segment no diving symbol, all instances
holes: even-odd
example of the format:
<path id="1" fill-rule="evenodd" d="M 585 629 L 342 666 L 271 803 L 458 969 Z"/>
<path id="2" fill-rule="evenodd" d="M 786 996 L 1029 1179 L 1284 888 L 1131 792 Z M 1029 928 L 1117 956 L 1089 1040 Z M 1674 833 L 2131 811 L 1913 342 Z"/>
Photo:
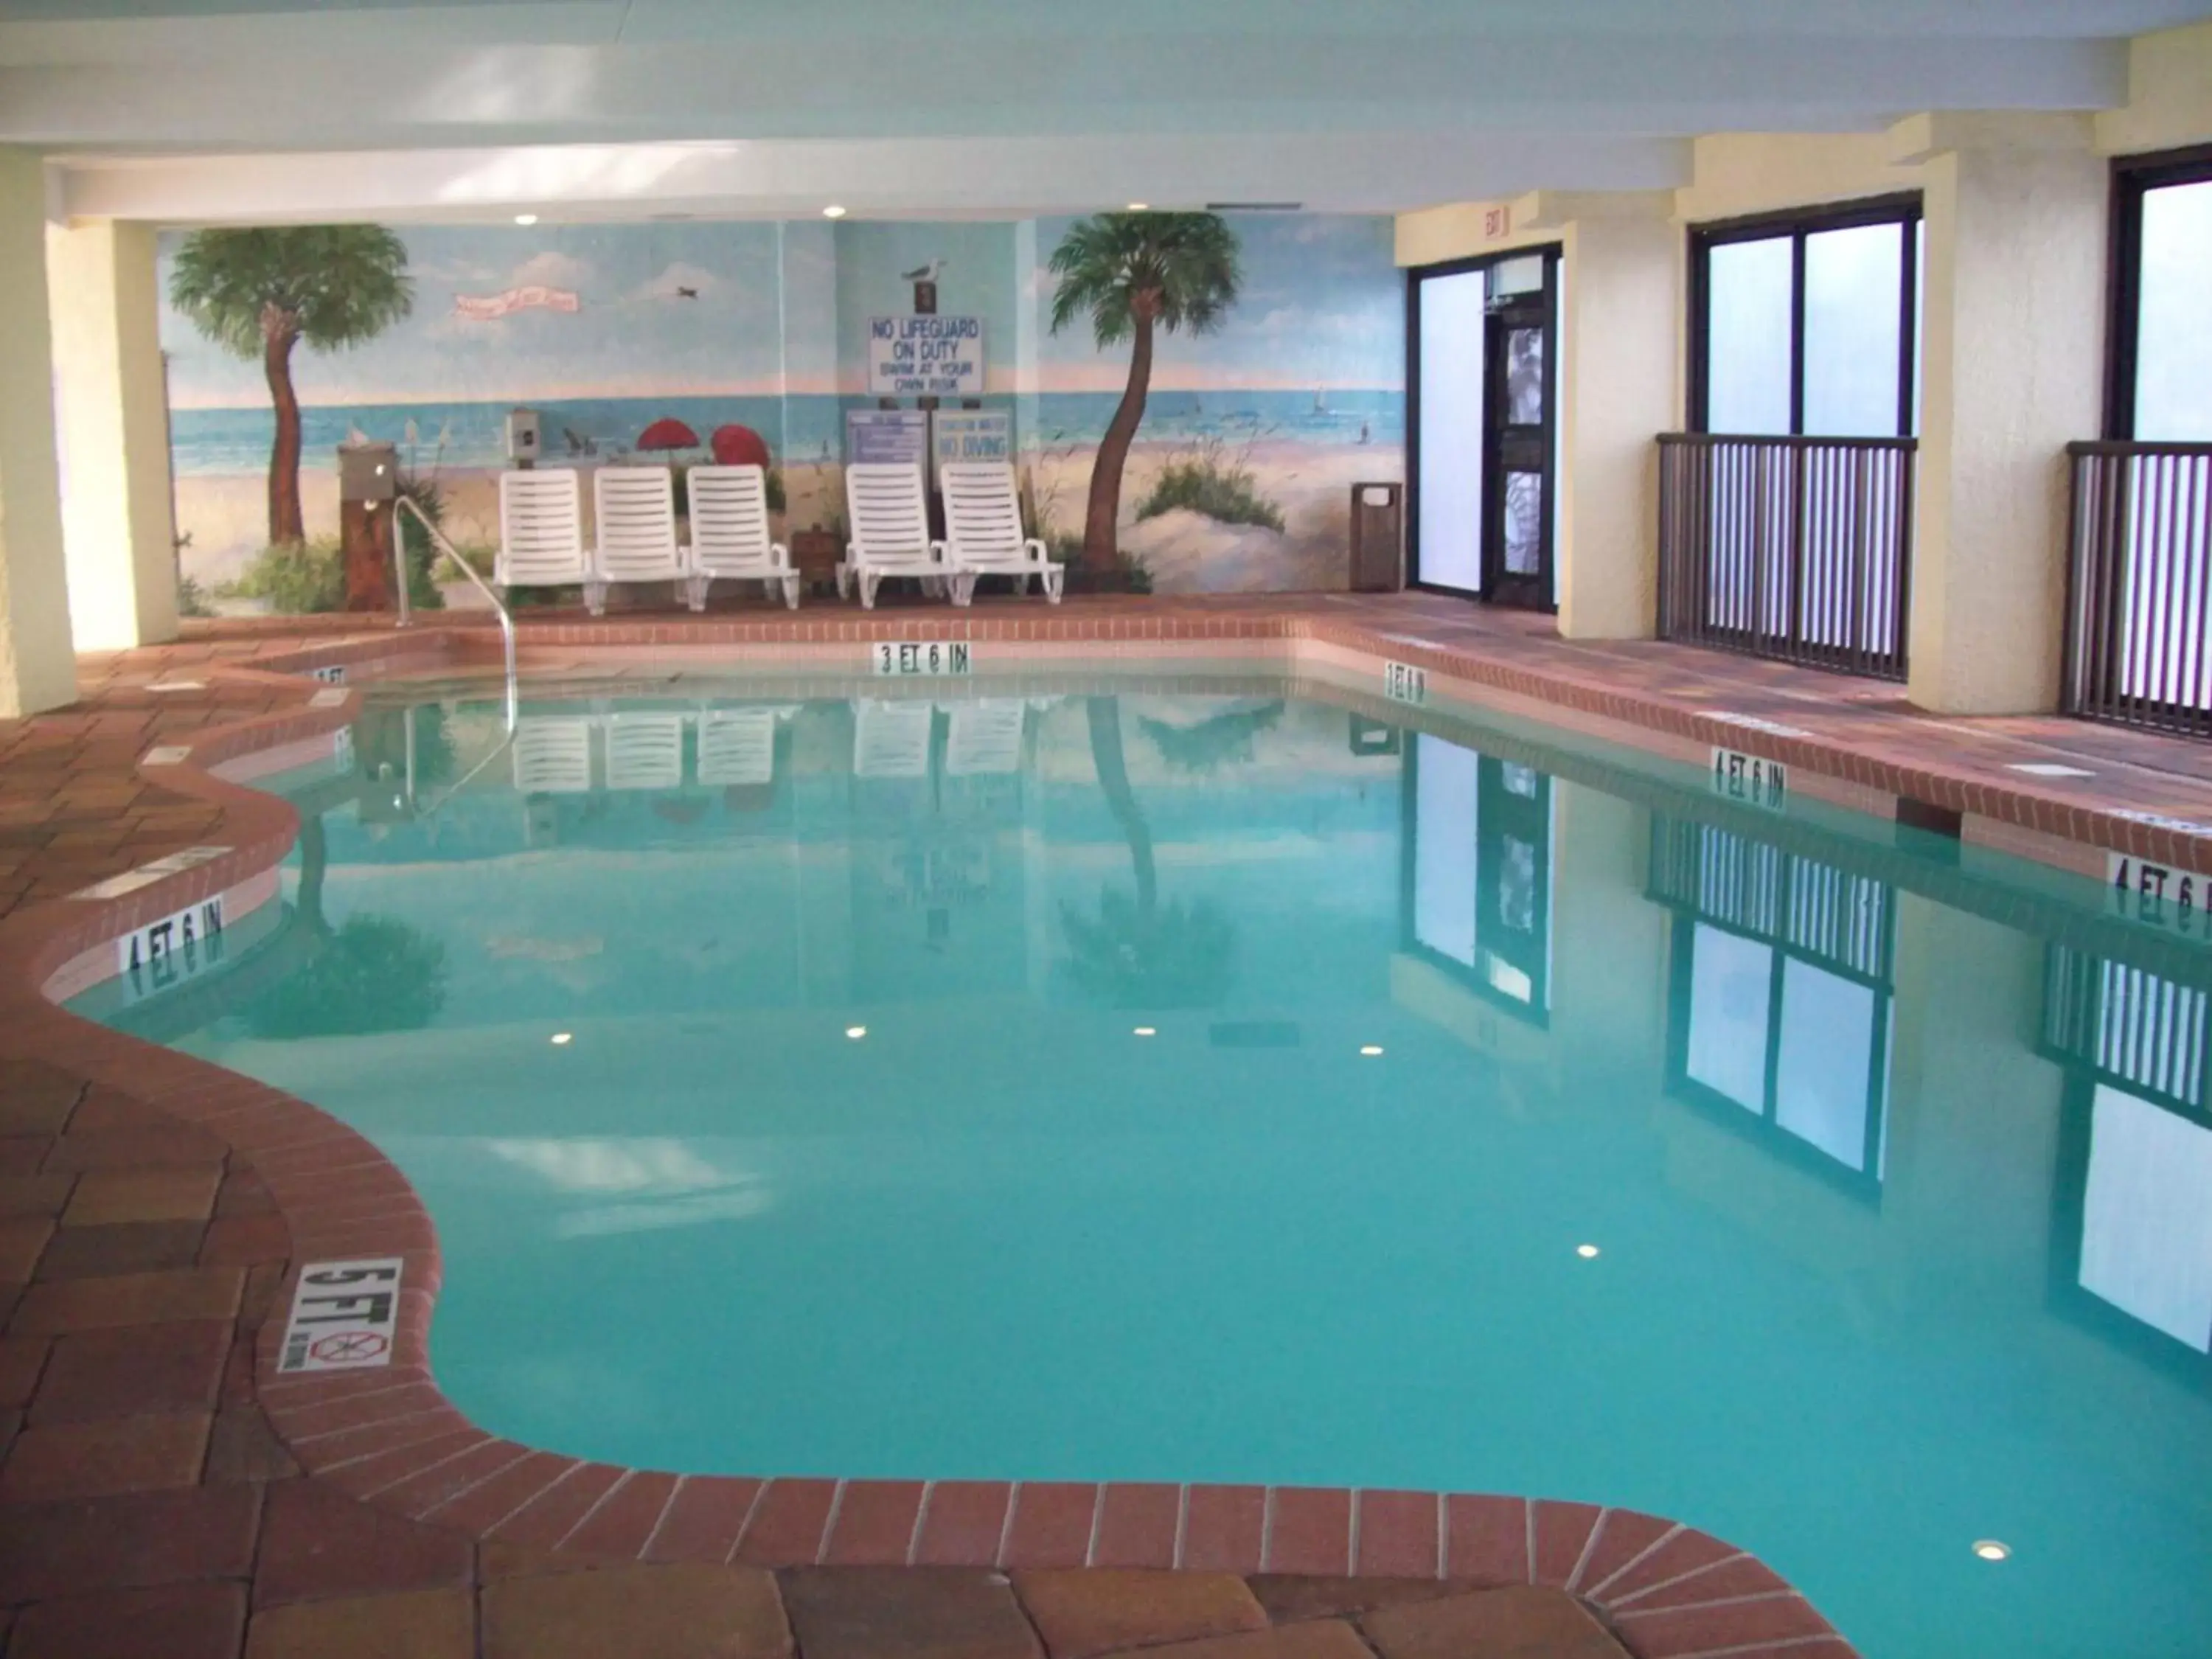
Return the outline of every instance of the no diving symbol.
<path id="1" fill-rule="evenodd" d="M 364 1331 L 330 1334 L 313 1341 L 309 1347 L 310 1357 L 325 1363 L 362 1363 L 376 1358 L 385 1352 L 389 1345 L 387 1338 L 381 1334 Z"/>

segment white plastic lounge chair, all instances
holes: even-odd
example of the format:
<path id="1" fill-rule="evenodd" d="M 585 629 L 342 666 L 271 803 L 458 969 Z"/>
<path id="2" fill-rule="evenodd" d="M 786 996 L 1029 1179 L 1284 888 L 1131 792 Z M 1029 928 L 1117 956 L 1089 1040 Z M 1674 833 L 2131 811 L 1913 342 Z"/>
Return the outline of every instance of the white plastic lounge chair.
<path id="1" fill-rule="evenodd" d="M 592 787 L 591 737 L 593 721 L 583 717 L 524 716 L 519 720 L 512 746 L 514 786 L 520 793 L 586 793 Z"/>
<path id="2" fill-rule="evenodd" d="M 773 781 L 777 710 L 764 708 L 706 711 L 698 717 L 697 775 L 700 784 L 720 787 L 761 785 Z"/>
<path id="3" fill-rule="evenodd" d="M 607 787 L 618 790 L 655 790 L 679 788 L 683 781 L 683 736 L 685 720 L 681 713 L 641 713 L 608 716 L 605 729 L 605 761 Z"/>
<path id="4" fill-rule="evenodd" d="M 681 581 L 690 574 L 689 566 L 678 538 L 671 471 L 665 466 L 601 468 L 593 477 L 596 543 L 592 560 L 596 588 L 586 586 L 586 604 L 593 615 L 603 614 L 605 587 L 618 582 Z"/>
<path id="5" fill-rule="evenodd" d="M 772 540 L 765 470 L 758 465 L 695 465 L 687 475 L 691 566 L 690 609 L 702 611 L 712 580 L 761 580 L 770 592 L 780 586 L 787 608 L 799 607 L 800 575 L 792 566 L 787 548 Z"/>
<path id="6" fill-rule="evenodd" d="M 950 776 L 1011 774 L 1018 771 L 1028 705 L 1021 699 L 984 699 L 947 704 L 949 720 L 945 772 Z"/>
<path id="7" fill-rule="evenodd" d="M 863 463 L 847 467 L 845 483 L 851 530 L 846 560 L 837 567 L 836 578 L 841 599 L 857 583 L 863 607 L 872 609 L 878 584 L 889 576 L 921 579 L 927 590 L 950 574 L 943 544 L 929 538 L 921 471 L 918 464 Z"/>
<path id="8" fill-rule="evenodd" d="M 1024 536 L 1012 465 L 1005 462 L 960 462 L 940 465 L 939 483 L 945 515 L 947 560 L 952 568 L 952 598 L 956 605 L 969 605 L 979 574 L 1006 574 L 1015 578 L 1017 592 L 1027 592 L 1030 577 L 1041 578 L 1048 600 L 1055 605 L 1061 599 L 1065 568 L 1048 560 L 1043 542 Z"/>
<path id="9" fill-rule="evenodd" d="M 855 706 L 854 771 L 856 776 L 870 778 L 921 778 L 927 777 L 934 705 L 922 699 L 902 701 L 860 700 Z"/>
<path id="10" fill-rule="evenodd" d="M 495 561 L 494 580 L 501 588 L 581 586 L 590 602 L 594 578 L 584 538 L 579 473 L 572 467 L 504 471 L 500 477 L 501 547 Z M 603 594 L 593 605 L 594 613 L 603 607 Z"/>

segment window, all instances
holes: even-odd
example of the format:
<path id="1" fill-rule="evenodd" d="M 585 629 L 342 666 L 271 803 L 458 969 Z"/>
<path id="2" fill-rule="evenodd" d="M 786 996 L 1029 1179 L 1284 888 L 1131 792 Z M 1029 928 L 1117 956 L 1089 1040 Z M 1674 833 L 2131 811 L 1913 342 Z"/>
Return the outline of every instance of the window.
<path id="1" fill-rule="evenodd" d="M 2212 287 L 2212 149 L 2124 160 L 2115 172 L 2112 348 L 2106 416 L 2106 438 L 2146 442 L 2212 442 L 2212 313 L 2203 297 Z"/>
<path id="2" fill-rule="evenodd" d="M 1909 436 L 1917 429 L 1918 323 L 1922 242 L 1917 196 L 1868 201 L 1814 213 L 1762 216 L 1695 228 L 1691 247 L 1691 425 L 1696 430 L 1741 435 Z"/>

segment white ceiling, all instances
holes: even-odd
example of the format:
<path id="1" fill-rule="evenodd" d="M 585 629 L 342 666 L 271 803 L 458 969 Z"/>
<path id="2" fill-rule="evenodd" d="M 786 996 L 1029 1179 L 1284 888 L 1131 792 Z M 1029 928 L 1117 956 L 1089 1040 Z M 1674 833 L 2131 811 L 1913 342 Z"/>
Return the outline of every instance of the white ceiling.
<path id="1" fill-rule="evenodd" d="M 1317 208 L 1387 210 L 1534 189 L 1634 189 L 1680 181 L 1688 137 L 1713 131 L 1867 131 L 1920 109 L 2106 107 L 2124 99 L 2126 36 L 2212 15 L 2212 0 L 480 0 L 413 7 L 363 0 L 0 0 L 0 139 L 60 155 L 68 210 L 174 221 L 335 216 L 477 216 L 522 208 L 580 216 L 812 211 L 833 198 L 861 213 L 1019 214 L 1120 204 L 1293 199 Z"/>

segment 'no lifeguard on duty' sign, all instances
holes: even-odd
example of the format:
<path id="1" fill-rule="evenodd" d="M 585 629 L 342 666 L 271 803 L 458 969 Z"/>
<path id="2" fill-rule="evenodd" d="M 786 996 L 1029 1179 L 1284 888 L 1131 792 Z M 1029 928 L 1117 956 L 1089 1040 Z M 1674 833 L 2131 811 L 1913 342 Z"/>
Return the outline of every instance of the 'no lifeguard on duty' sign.
<path id="1" fill-rule="evenodd" d="M 871 318 L 868 326 L 869 393 L 875 397 L 980 398 L 984 388 L 983 329 L 981 318 L 929 314 Z"/>

